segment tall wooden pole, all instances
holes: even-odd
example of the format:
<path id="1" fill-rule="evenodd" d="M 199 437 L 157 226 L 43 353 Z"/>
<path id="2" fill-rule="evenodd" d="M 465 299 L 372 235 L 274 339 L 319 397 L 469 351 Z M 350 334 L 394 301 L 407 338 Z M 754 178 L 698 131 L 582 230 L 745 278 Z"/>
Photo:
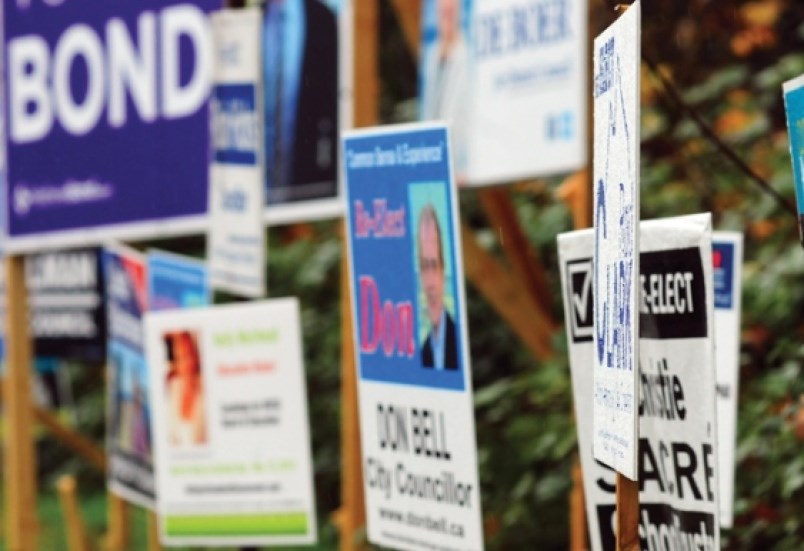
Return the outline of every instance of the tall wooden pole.
<path id="1" fill-rule="evenodd" d="M 35 551 L 38 526 L 36 512 L 36 458 L 33 434 L 33 410 L 31 402 L 31 390 L 32 348 L 29 332 L 29 321 L 24 273 L 24 258 L 20 256 L 10 256 L 5 259 L 7 306 L 6 320 L 7 336 L 7 368 L 5 382 L 3 386 L 5 434 L 4 449 L 4 479 L 6 506 L 6 550 L 11 551 Z"/>
<path id="2" fill-rule="evenodd" d="M 350 294 L 350 284 L 346 245 L 348 237 L 345 223 L 341 223 L 342 244 L 340 309 L 341 317 L 341 506 L 334 517 L 340 532 L 340 551 L 356 551 L 364 548 L 363 538 L 358 535 L 364 530 L 366 518 L 363 483 L 356 368 L 355 363 Z M 354 127 L 372 126 L 377 123 L 379 108 L 378 49 L 378 29 L 379 17 L 377 0 L 359 0 L 351 4 L 353 25 L 352 29 L 353 73 L 352 78 Z"/>

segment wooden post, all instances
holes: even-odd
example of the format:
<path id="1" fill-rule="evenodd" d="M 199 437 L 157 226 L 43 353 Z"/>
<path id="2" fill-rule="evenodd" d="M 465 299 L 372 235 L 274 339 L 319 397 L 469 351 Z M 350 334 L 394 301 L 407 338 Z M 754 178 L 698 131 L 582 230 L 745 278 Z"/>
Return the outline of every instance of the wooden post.
<path id="1" fill-rule="evenodd" d="M 129 522 L 130 508 L 128 504 L 121 498 L 112 492 L 108 492 L 107 495 L 108 502 L 107 506 L 108 510 L 108 531 L 105 540 L 105 547 L 107 551 L 125 551 L 128 549 L 130 540 L 130 526 Z"/>
<path id="2" fill-rule="evenodd" d="M 27 293 L 24 276 L 24 260 L 22 256 L 13 255 L 6 258 L 7 336 L 7 370 L 3 387 L 4 397 L 4 420 L 5 424 L 4 439 L 4 480 L 6 504 L 6 550 L 11 551 L 35 551 L 38 526 L 36 514 L 36 459 L 33 435 L 33 410 L 31 406 L 31 391 L 32 347 L 29 335 L 29 319 L 27 307 Z"/>
<path id="3" fill-rule="evenodd" d="M 52 412 L 42 408 L 34 407 L 34 415 L 37 421 L 48 430 L 50 434 L 102 472 L 106 472 L 107 464 L 106 453 L 93 442 L 79 433 L 65 426 L 59 420 Z"/>
<path id="4" fill-rule="evenodd" d="M 151 511 L 148 511 L 147 516 L 147 529 L 148 551 L 161 551 L 163 548 L 160 541 L 159 535 L 158 518 L 155 512 Z"/>
<path id="5" fill-rule="evenodd" d="M 74 477 L 70 475 L 63 475 L 58 480 L 56 484 L 64 521 L 64 525 L 67 538 L 67 547 L 69 551 L 89 551 L 90 547 L 84 523 L 81 514 L 76 495 L 76 482 Z"/>
<path id="6" fill-rule="evenodd" d="M 350 283 L 348 261 L 346 249 L 348 236 L 343 221 L 341 227 L 342 246 L 340 311 L 341 317 L 341 508 L 332 516 L 340 532 L 339 550 L 344 551 L 355 551 L 365 548 L 361 534 L 364 529 L 366 519 L 362 471 L 362 460 L 359 425 L 359 416 L 350 295 Z M 359 0 L 351 4 L 353 27 L 352 43 L 354 58 L 352 86 L 353 90 L 353 114 L 355 127 L 376 125 L 379 110 L 378 49 L 378 0 Z"/>
<path id="7" fill-rule="evenodd" d="M 640 543 L 638 531 L 639 515 L 639 482 L 630 480 L 619 472 L 616 475 L 616 551 L 640 551 Z"/>
<path id="8" fill-rule="evenodd" d="M 481 190 L 479 194 L 481 203 L 492 228 L 496 230 L 505 256 L 515 275 L 521 282 L 531 300 L 533 308 L 541 310 L 543 318 L 552 321 L 550 326 L 542 328 L 540 332 L 547 338 L 558 329 L 558 325 L 552 318 L 553 299 L 545 275 L 544 268 L 535 252 L 529 243 L 521 224 L 509 191 L 502 186 Z"/>
<path id="9" fill-rule="evenodd" d="M 357 390 L 357 380 L 354 351 L 354 337 L 352 325 L 350 283 L 348 261 L 345 246 L 347 237 L 345 229 L 346 224 L 341 224 L 344 247 L 341 262 L 341 296 L 340 300 L 341 320 L 341 436 L 342 440 L 341 469 L 341 485 L 342 505 L 338 515 L 338 523 L 341 535 L 339 550 L 344 551 L 354 551 L 365 548 L 359 534 L 363 529 L 366 519 L 362 470 L 362 461 L 359 420 L 359 408 Z"/>

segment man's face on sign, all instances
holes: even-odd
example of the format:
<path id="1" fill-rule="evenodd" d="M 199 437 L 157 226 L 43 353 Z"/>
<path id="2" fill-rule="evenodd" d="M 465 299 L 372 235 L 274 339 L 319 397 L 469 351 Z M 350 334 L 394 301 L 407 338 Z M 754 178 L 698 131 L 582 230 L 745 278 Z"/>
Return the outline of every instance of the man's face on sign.
<path id="1" fill-rule="evenodd" d="M 438 0 L 438 21 L 439 35 L 442 40 L 448 42 L 453 39 L 457 32 L 459 21 L 460 0 Z"/>
<path id="2" fill-rule="evenodd" d="M 444 282 L 444 271 L 441 255 L 438 229 L 435 222 L 432 218 L 427 217 L 422 219 L 420 226 L 420 273 L 424 292 L 426 297 L 428 318 L 433 326 L 437 325 L 440 319 L 443 308 Z"/>

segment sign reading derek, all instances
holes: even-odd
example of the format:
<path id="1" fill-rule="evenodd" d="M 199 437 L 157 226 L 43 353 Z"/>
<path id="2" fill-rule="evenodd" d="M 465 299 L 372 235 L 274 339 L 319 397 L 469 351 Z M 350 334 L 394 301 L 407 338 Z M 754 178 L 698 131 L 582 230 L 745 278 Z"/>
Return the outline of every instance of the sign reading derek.
<path id="1" fill-rule="evenodd" d="M 6 98 L 7 128 L 4 143 L 8 163 L 6 247 L 11 250 L 32 250 L 42 246 L 99 242 L 114 237 L 141 236 L 201 230 L 206 206 L 208 113 L 206 107 L 212 65 L 209 32 L 205 12 L 220 6 L 220 0 L 93 0 L 57 2 L 10 0 L 3 5 L 4 60 L 5 74 L 2 95 Z"/>
<path id="2" fill-rule="evenodd" d="M 719 549 L 718 465 L 715 392 L 716 375 L 713 342 L 713 306 L 710 215 L 696 215 L 641 223 L 640 324 L 639 388 L 636 406 L 639 416 L 638 475 L 640 496 L 639 527 L 640 548 L 646 550 Z M 592 550 L 615 550 L 615 472 L 593 456 L 593 356 L 596 352 L 593 338 L 592 285 L 593 230 L 585 230 L 560 235 L 558 240 L 574 400 Z"/>
<path id="3" fill-rule="evenodd" d="M 347 188 L 350 265 L 359 377 L 359 397 L 364 477 L 369 541 L 380 545 L 409 550 L 462 550 L 483 548 L 471 383 L 456 195 L 450 166 L 447 129 L 439 125 L 405 125 L 346 134 L 343 146 Z"/>
<path id="4" fill-rule="evenodd" d="M 162 539 L 166 545 L 251 545 L 315 543 L 316 522 L 306 393 L 301 342 L 299 305 L 295 299 L 278 299 L 264 302 L 152 313 L 145 317 L 145 330 L 150 374 L 158 502 Z"/>

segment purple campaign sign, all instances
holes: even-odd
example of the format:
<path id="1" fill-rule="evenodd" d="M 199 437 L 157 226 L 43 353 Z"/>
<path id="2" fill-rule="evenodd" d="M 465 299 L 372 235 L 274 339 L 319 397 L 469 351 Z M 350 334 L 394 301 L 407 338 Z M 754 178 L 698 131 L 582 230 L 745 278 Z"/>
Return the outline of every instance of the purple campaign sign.
<path id="1" fill-rule="evenodd" d="M 30 250 L 49 245 L 97 242 L 114 237 L 141 237 L 201 230 L 207 204 L 208 136 L 207 100 L 213 60 L 206 12 L 220 7 L 220 0 L 9 0 L 4 3 L 3 99 L 6 127 L 4 142 L 9 167 L 5 195 L 9 249 Z"/>

